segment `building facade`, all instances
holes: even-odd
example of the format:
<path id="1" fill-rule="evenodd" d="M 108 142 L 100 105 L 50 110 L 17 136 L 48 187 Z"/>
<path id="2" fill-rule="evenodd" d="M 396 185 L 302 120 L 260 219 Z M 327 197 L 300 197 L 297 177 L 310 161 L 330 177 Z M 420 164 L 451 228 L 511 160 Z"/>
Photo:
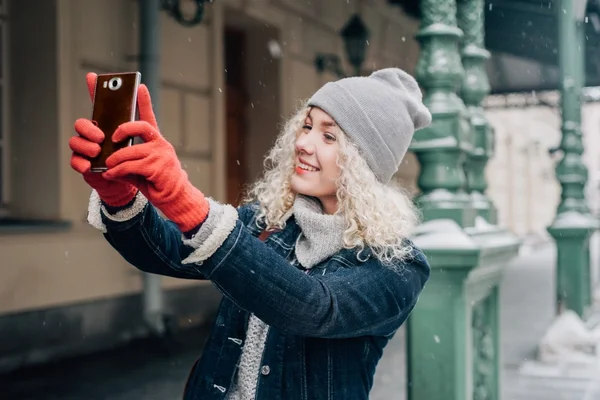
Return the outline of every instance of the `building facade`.
<path id="1" fill-rule="evenodd" d="M 85 222 L 90 189 L 70 167 L 68 141 L 74 133 L 73 122 L 92 113 L 85 82 L 85 73 L 136 70 L 140 30 L 137 0 L 15 0 L 2 2 L 2 143 L 2 198 L 4 222 L 0 223 L 0 368 L 13 368 L 19 364 L 41 361 L 56 354 L 86 351 L 143 333 L 141 299 L 142 275 L 120 258 L 99 233 Z M 344 54 L 339 30 L 354 12 L 359 12 L 371 32 L 365 68 L 370 70 L 386 66 L 398 66 L 414 73 L 419 48 L 414 36 L 419 22 L 385 1 L 219 0 L 207 5 L 202 25 L 186 28 L 161 12 L 160 93 L 155 94 L 161 131 L 175 147 L 192 182 L 210 196 L 222 201 L 237 202 L 240 185 L 253 180 L 261 171 L 264 153 L 269 149 L 284 118 L 321 85 L 335 76 L 318 73 L 313 62 L 318 52 Z M 166 307 L 179 327 L 205 322 L 213 314 L 220 295 L 209 283 L 162 278 Z M 414 167 L 403 168 L 405 175 L 414 174 Z"/>

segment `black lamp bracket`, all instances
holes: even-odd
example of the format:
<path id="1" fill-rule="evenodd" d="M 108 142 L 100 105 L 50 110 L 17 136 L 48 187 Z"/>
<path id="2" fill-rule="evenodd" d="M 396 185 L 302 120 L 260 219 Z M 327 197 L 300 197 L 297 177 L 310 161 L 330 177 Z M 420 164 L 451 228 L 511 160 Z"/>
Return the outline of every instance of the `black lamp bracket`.
<path id="1" fill-rule="evenodd" d="M 195 4 L 196 10 L 193 16 L 186 18 L 183 14 L 181 10 L 181 0 L 161 0 L 161 8 L 165 11 L 180 24 L 187 27 L 191 27 L 201 24 L 204 14 L 204 7 L 206 0 L 192 0 Z"/>
<path id="2" fill-rule="evenodd" d="M 347 76 L 344 72 L 342 68 L 340 57 L 336 54 L 322 54 L 320 53 L 316 55 L 315 62 L 315 67 L 319 73 L 328 72 L 335 74 L 338 78 L 343 78 Z"/>

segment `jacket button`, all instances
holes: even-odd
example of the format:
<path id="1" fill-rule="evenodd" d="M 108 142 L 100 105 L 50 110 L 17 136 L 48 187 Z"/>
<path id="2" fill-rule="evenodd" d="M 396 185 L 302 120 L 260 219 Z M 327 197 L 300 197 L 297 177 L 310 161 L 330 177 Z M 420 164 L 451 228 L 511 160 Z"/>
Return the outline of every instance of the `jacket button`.
<path id="1" fill-rule="evenodd" d="M 261 367 L 261 374 L 265 376 L 268 375 L 269 375 L 270 371 L 270 367 L 267 365 L 265 365 Z"/>

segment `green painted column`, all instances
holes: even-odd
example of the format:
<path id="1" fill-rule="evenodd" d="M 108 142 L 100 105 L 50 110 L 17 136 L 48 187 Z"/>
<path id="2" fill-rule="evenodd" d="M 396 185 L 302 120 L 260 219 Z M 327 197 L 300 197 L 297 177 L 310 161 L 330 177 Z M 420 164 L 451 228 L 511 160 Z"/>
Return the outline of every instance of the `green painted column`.
<path id="1" fill-rule="evenodd" d="M 584 189 L 587 179 L 587 169 L 582 160 L 583 149 L 581 123 L 582 93 L 584 78 L 584 39 L 583 23 L 577 22 L 573 11 L 573 6 L 576 0 L 562 0 L 561 5 L 562 10 L 558 10 L 559 40 L 559 60 L 561 88 L 562 138 L 560 146 L 563 156 L 556 169 L 556 175 L 562 187 L 561 199 L 557 212 L 577 211 L 585 214 L 589 212 L 584 196 Z"/>
<path id="2" fill-rule="evenodd" d="M 422 46 L 415 76 L 424 91 L 424 102 L 432 113 L 433 119 L 431 125 L 415 134 L 411 147 L 421 166 L 418 184 L 422 194 L 416 199 L 425 221 L 419 228 L 413 239 L 428 257 L 432 269 L 430 279 L 407 323 L 408 400 L 463 400 L 471 398 L 473 374 L 470 303 L 465 291 L 465 284 L 471 271 L 478 266 L 479 249 L 464 231 L 464 227 L 473 226 L 476 214 L 466 189 L 465 162 L 472 149 L 471 126 L 467 117 L 467 109 L 458 94 L 464 74 L 459 47 L 462 32 L 457 26 L 455 0 L 421 0 L 422 22 L 417 38 Z"/>
<path id="3" fill-rule="evenodd" d="M 485 175 L 485 169 L 493 151 L 493 132 L 486 118 L 480 102 L 490 93 L 490 86 L 485 65 L 490 56 L 484 45 L 484 0 L 457 0 L 457 22 L 464 35 L 461 41 L 461 50 L 462 62 L 465 73 L 462 80 L 460 94 L 467 108 L 468 117 L 472 128 L 472 140 L 473 148 L 469 155 L 465 166 L 467 182 L 467 190 L 470 194 L 472 203 L 478 215 L 494 225 L 497 221 L 496 210 L 490 199 L 486 195 L 487 183 Z"/>
<path id="4" fill-rule="evenodd" d="M 473 392 L 473 400 L 500 400 L 501 386 L 501 372 L 502 366 L 500 362 L 501 349 L 498 334 L 500 330 L 499 301 L 499 287 L 495 285 L 487 297 L 476 303 L 473 307 L 472 323 L 473 327 Z"/>
<path id="5" fill-rule="evenodd" d="M 421 165 L 421 174 L 418 181 L 421 191 L 418 201 L 425 219 L 413 238 L 414 243 L 423 250 L 431 265 L 431 277 L 407 323 L 408 400 L 500 400 L 501 370 L 499 288 L 504 268 L 518 253 L 519 241 L 507 231 L 494 225 L 496 220 L 494 207 L 485 195 L 487 185 L 483 171 L 493 150 L 491 128 L 483 113 L 481 102 L 489 91 L 489 83 L 483 66 L 490 54 L 483 48 L 483 0 L 422 0 L 420 4 L 422 13 L 422 25 L 417 37 L 421 44 L 421 54 L 417 68 L 417 78 L 425 93 L 424 102 L 432 112 L 433 120 L 429 128 L 417 132 L 411 146 Z M 482 216 L 487 222 L 474 224 L 476 215 Z"/>
<path id="6" fill-rule="evenodd" d="M 468 120 L 464 120 L 465 110 L 464 103 L 457 93 L 460 87 L 464 73 L 459 48 L 459 44 L 462 33 L 456 22 L 456 0 L 421 0 L 420 5 L 422 12 L 422 22 L 417 37 L 421 45 L 421 51 L 416 73 L 416 78 L 424 90 L 424 102 L 433 114 L 433 121 L 430 126 L 417 132 L 410 148 L 416 155 L 421 167 L 418 184 L 422 192 L 417 201 L 422 211 L 424 220 L 447 218 L 454 220 L 461 226 L 473 226 L 475 211 L 466 190 L 467 184 L 464 169 L 466 158 L 471 149 L 471 129 Z"/>
<path id="7" fill-rule="evenodd" d="M 470 273 L 478 265 L 480 250 L 456 222 L 449 220 L 439 220 L 424 223 L 413 239 L 414 243 L 426 253 L 432 269 L 431 276 L 419 299 L 408 321 L 407 328 L 407 373 L 408 377 L 407 394 L 408 400 L 460 400 L 471 399 L 472 388 L 473 354 L 470 328 L 471 324 L 470 300 L 466 292 L 466 282 Z"/>
<path id="8" fill-rule="evenodd" d="M 500 341 L 499 287 L 505 266 L 517 256 L 520 243 L 515 237 L 507 236 L 502 229 L 489 227 L 483 232 L 474 227 L 463 229 L 454 221 L 447 219 L 427 221 L 418 228 L 413 238 L 415 245 L 422 249 L 429 260 L 432 270 L 430 279 L 408 321 L 407 328 L 408 400 L 500 400 L 501 376 L 502 367 Z"/>
<path id="9" fill-rule="evenodd" d="M 557 309 L 559 313 L 567 309 L 577 312 L 581 317 L 585 317 L 592 300 L 589 240 L 595 226 L 594 222 L 586 215 L 572 215 L 562 214 L 549 229 L 557 244 L 557 268 L 556 273 Z M 578 222 L 582 226 L 575 226 Z"/>
<path id="10" fill-rule="evenodd" d="M 466 163 L 467 188 L 477 215 L 485 219 L 489 225 L 482 228 L 468 228 L 467 231 L 475 242 L 480 245 L 482 255 L 479 270 L 487 268 L 489 273 L 490 265 L 495 263 L 494 278 L 482 292 L 481 282 L 476 282 L 471 278 L 466 283 L 471 303 L 472 370 L 472 387 L 470 392 L 473 400 L 500 400 L 502 375 L 499 288 L 504 268 L 510 259 L 516 257 L 520 243 L 514 235 L 505 229 L 497 226 L 497 212 L 490 198 L 486 195 L 487 183 L 485 173 L 486 166 L 493 153 L 493 130 L 486 117 L 481 103 L 491 90 L 485 64 L 491 55 L 484 46 L 484 0 L 457 0 L 457 22 L 464 35 L 461 41 L 461 51 L 462 61 L 465 72 L 462 82 L 460 94 L 466 106 L 473 137 L 473 146 Z M 500 262 L 484 255 L 491 252 L 500 258 Z M 497 245 L 504 242 L 504 246 Z"/>
<path id="11" fill-rule="evenodd" d="M 574 10 L 575 0 L 562 0 L 557 10 L 559 37 L 559 59 L 561 90 L 562 138 L 560 145 L 562 156 L 556 167 L 556 176 L 562 188 L 561 198 L 556 217 L 548 230 L 555 240 L 557 248 L 557 294 L 556 299 L 558 312 L 568 309 L 573 310 L 583 317 L 591 303 L 591 293 L 589 253 L 589 239 L 597 225 L 595 219 L 591 217 L 585 200 L 584 190 L 587 179 L 587 170 L 582 159 L 583 148 L 581 124 L 582 88 L 585 80 L 584 71 L 584 52 L 585 46 L 584 23 L 576 21 Z"/>
<path id="12" fill-rule="evenodd" d="M 472 377 L 473 388 L 471 392 L 473 400 L 501 400 L 502 372 L 502 361 L 500 315 L 500 287 L 505 268 L 511 261 L 517 257 L 521 243 L 517 237 L 499 226 L 489 225 L 482 229 L 478 227 L 468 228 L 465 231 L 480 250 L 480 256 L 479 265 L 469 277 L 465 285 L 471 312 L 471 340 L 473 352 Z"/>

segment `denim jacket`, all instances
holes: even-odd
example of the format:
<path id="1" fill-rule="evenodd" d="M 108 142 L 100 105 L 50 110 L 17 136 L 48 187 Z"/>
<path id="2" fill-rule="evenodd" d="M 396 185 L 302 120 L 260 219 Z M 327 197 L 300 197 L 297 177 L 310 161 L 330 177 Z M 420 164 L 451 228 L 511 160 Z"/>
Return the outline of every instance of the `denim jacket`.
<path id="1" fill-rule="evenodd" d="M 429 276 L 429 265 L 424 255 L 416 247 L 410 259 L 392 266 L 385 266 L 366 250 L 359 254 L 354 250 L 345 249 L 309 270 L 304 270 L 295 259 L 294 247 L 301 230 L 292 215 L 283 230 L 273 233 L 263 242 L 257 238 L 263 230 L 256 223 L 256 207 L 249 205 L 240 207 L 231 231 L 211 255 L 203 261 L 188 263 L 184 262 L 194 251 L 175 224 L 162 218 L 151 204 L 142 203 L 124 219 L 107 218 L 107 213 L 101 213 L 104 234 L 109 243 L 130 263 L 144 272 L 189 279 L 209 279 L 224 294 L 212 331 L 201 356 L 192 368 L 184 393 L 184 400 L 224 399 L 234 382 L 250 313 L 254 314 L 270 326 L 264 350 L 257 386 L 256 400 L 316 400 L 320 399 L 353 400 L 367 399 L 372 386 L 376 366 L 388 341 L 407 318 Z"/>

